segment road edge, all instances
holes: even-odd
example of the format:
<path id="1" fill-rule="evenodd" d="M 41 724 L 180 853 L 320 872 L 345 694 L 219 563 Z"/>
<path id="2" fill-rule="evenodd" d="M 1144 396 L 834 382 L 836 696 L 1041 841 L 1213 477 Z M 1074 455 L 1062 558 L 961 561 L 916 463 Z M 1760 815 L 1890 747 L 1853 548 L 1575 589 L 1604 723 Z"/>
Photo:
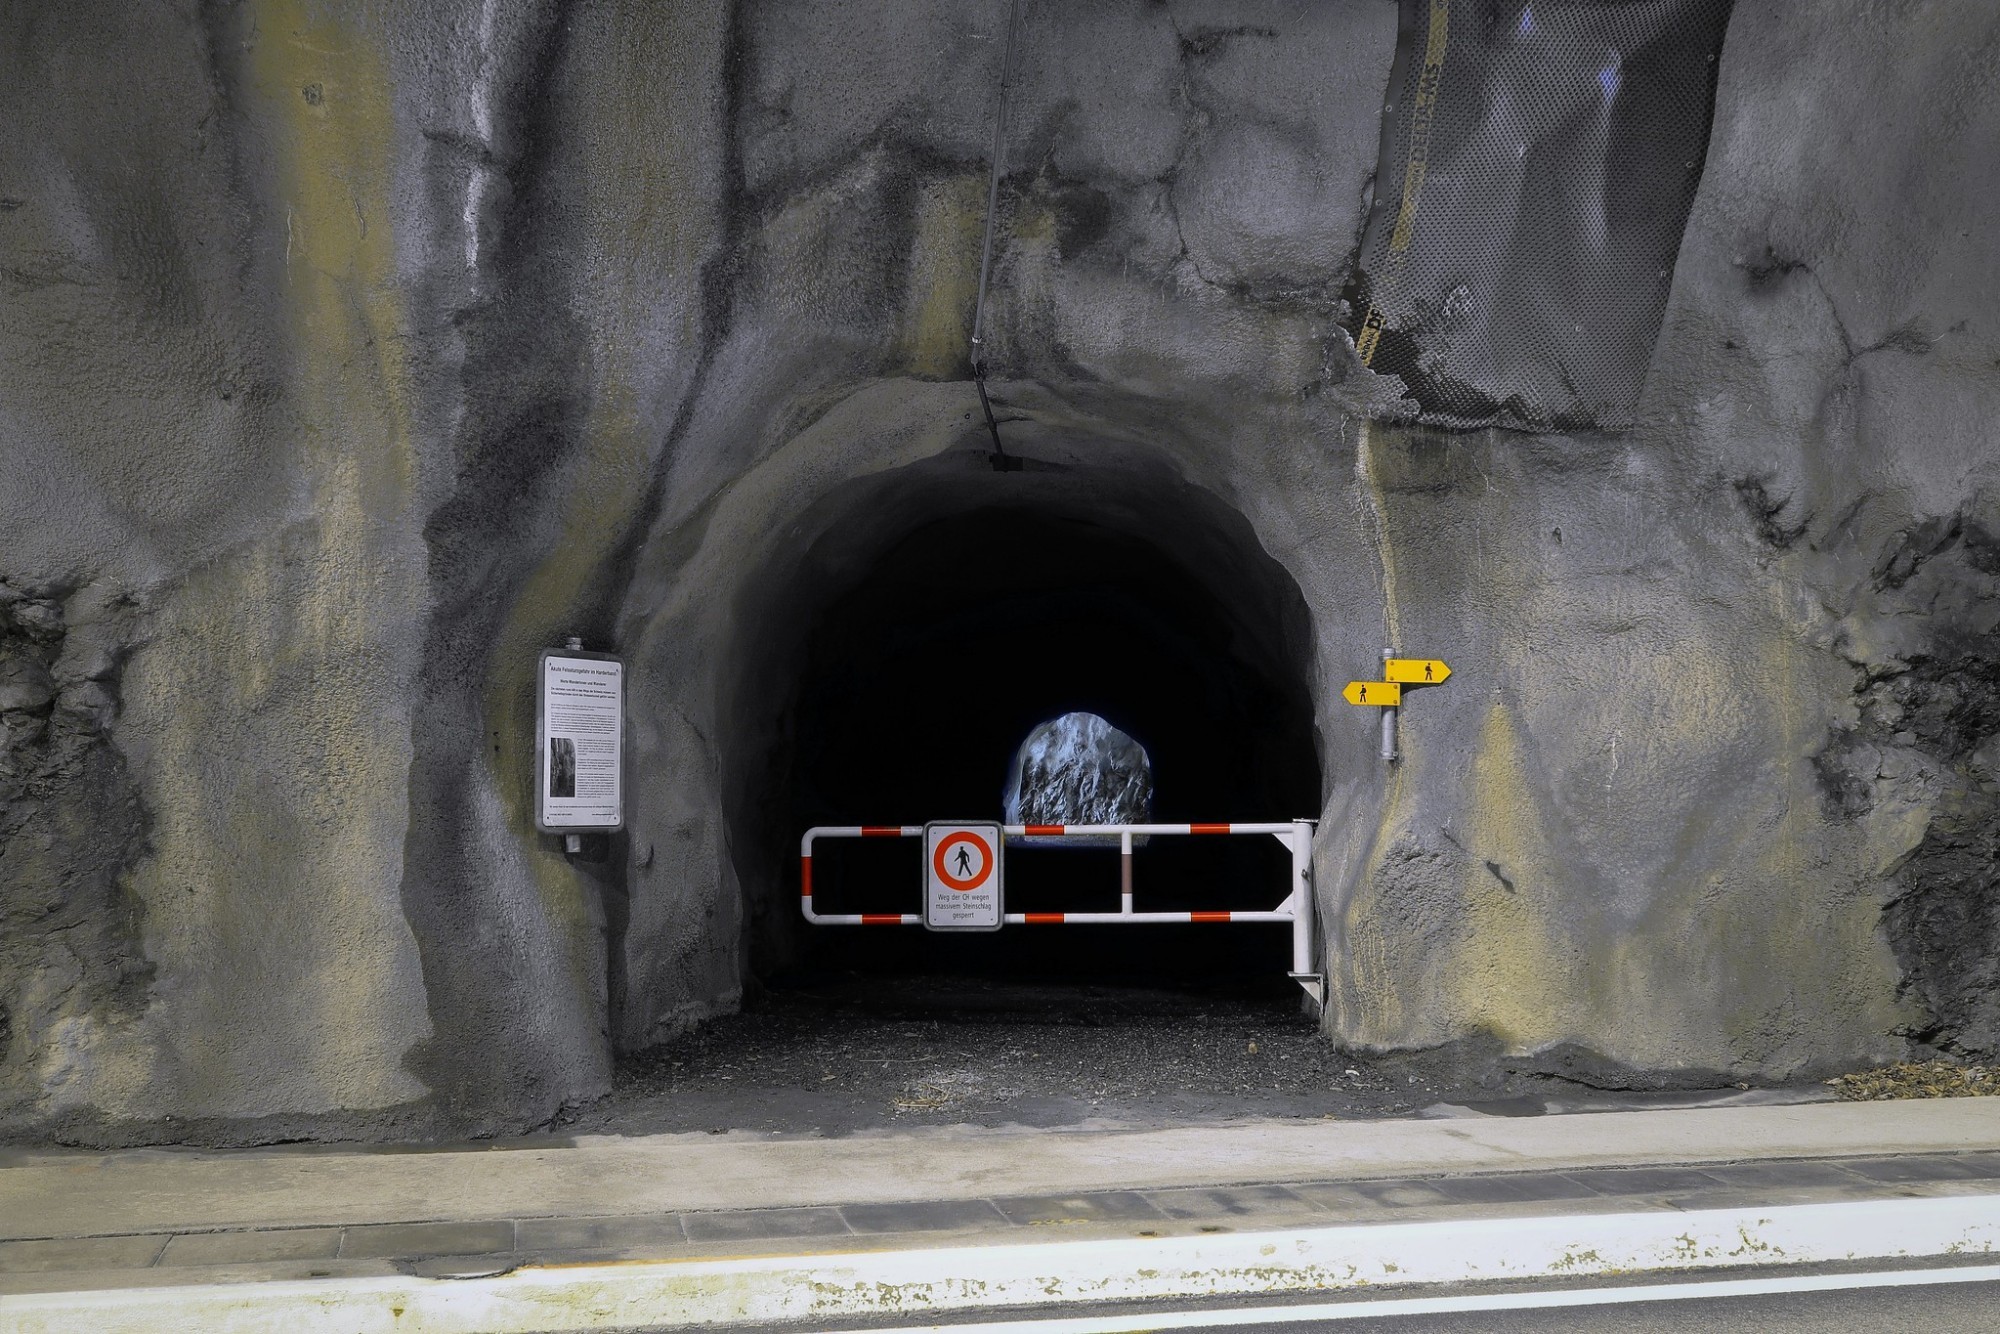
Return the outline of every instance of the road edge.
<path id="1" fill-rule="evenodd" d="M 13 1334 L 148 1334 L 169 1329 L 245 1334 L 281 1327 L 294 1334 L 526 1334 L 956 1313 L 1035 1304 L 1391 1289 L 1406 1285 L 1651 1273 L 1682 1269 L 2000 1254 L 2000 1194 L 1783 1206 L 1544 1217 L 1508 1217 L 1303 1228 L 1248 1233 L 539 1267 L 471 1280 L 388 1277 L 120 1288 L 0 1297 L 0 1329 Z"/>

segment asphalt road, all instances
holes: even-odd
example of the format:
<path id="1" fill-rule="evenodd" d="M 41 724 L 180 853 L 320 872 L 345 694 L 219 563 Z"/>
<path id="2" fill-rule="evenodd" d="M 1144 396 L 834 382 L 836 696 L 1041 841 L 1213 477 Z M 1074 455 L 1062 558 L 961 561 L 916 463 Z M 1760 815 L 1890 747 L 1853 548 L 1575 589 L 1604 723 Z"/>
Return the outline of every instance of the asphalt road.
<path id="1" fill-rule="evenodd" d="M 1582 1308 L 1471 1312 L 1448 1315 L 1418 1315 L 1349 1321 L 1312 1321 L 1255 1326 L 1269 1334 L 1303 1334 L 1307 1331 L 1337 1330 L 1347 1334 L 1510 1334 L 1534 1330 L 1538 1334 L 1587 1334 L 1639 1330 L 1673 1334 L 1909 1334 L 1913 1331 L 1936 1331 L 1940 1334 L 1989 1334 L 2000 1329 L 2000 1283 L 1914 1289 L 1875 1289 L 1829 1293 L 1803 1293 L 1667 1302 L 1636 1302 Z"/>
<path id="2" fill-rule="evenodd" d="M 1011 1315 L 988 1314 L 938 1325 L 910 1327 L 891 1320 L 843 1327 L 858 1334 L 907 1334 L 935 1330 L 951 1334 L 1143 1334 L 1147 1331 L 1210 1331 L 1233 1334 L 1510 1334 L 1586 1334 L 1638 1330 L 1668 1334 L 1930 1334 L 1992 1334 L 2000 1329 L 2000 1264 L 1970 1264 L 1956 1267 L 1915 1267 L 1839 1275 L 1818 1271 L 1736 1278 L 1707 1275 L 1561 1288 L 1518 1287 L 1481 1293 L 1433 1289 L 1417 1295 L 1354 1296 L 1333 1301 L 1269 1300 L 1189 1304 L 1164 1303 L 1109 1312 L 1100 1306 L 1076 1305 Z M 1587 1294 L 1590 1305 L 1562 1305 Z M 1838 1288 L 1813 1290 L 1815 1284 L 1838 1283 Z"/>

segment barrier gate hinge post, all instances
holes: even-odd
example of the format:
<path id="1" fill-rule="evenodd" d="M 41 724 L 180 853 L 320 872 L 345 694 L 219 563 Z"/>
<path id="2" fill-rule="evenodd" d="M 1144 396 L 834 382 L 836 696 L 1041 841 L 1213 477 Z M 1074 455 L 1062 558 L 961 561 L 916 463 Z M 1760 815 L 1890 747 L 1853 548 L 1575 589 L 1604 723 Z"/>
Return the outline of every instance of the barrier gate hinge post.
<path id="1" fill-rule="evenodd" d="M 1297 982 L 1319 1011 L 1323 1012 L 1325 1000 L 1324 974 L 1313 970 L 1313 960 L 1318 951 L 1314 893 L 1312 879 L 1312 840 L 1316 822 L 1308 820 L 1295 820 L 1288 841 L 1292 849 L 1293 937 L 1293 967 L 1289 975 Z"/>

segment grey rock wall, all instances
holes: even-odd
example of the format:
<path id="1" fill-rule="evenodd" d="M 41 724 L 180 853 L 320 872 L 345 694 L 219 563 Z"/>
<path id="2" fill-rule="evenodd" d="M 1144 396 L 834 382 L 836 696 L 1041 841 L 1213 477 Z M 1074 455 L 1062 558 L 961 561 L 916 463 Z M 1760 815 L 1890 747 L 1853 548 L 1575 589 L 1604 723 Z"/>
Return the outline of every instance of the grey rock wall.
<path id="1" fill-rule="evenodd" d="M 1977 1056 L 1995 1052 L 1992 970 L 1998 866 L 1993 856 L 1995 675 L 2000 609 L 1989 535 L 2000 520 L 2000 441 L 1993 425 L 2000 402 L 2000 330 L 1993 307 L 1996 249 L 1980 222 L 1999 150 L 1991 70 L 2000 46 L 1992 15 L 1976 5 L 1934 4 L 1899 12 L 1858 5 L 1837 11 L 1837 45 L 1777 9 L 1743 6 L 1731 30 L 1716 136 L 1652 381 L 1653 410 L 1664 429 L 1731 482 L 1762 547 L 1758 562 L 1789 595 L 1786 617 L 1834 675 L 1806 719 L 1826 843 L 1857 849 L 1832 865 L 1889 906 L 1882 924 L 1896 961 L 1905 1032 Z M 1904 110 L 1891 115 L 1871 98 L 1894 99 Z"/>
<path id="2" fill-rule="evenodd" d="M 258 3 L 18 5 L 5 15 L 0 261 L 0 1120 L 17 1136 L 356 1133 L 529 1125 L 607 1086 L 612 1059 L 740 1003 L 757 949 L 786 949 L 788 833 L 760 776 L 782 766 L 800 635 L 918 525 L 1003 504 L 1089 518 L 1202 569 L 1218 597 L 1263 598 L 1276 569 L 1294 582 L 1312 623 L 1258 650 L 1304 677 L 1316 711 L 1329 1040 L 1376 1047 L 1461 1046 L 1604 1080 L 1790 1076 L 1901 1054 L 1913 1040 L 1990 1054 L 1996 1039 L 1994 874 L 2000 289 L 1992 216 L 2000 21 L 1981 4 L 1738 3 L 1726 45 L 1711 148 L 1636 427 L 1614 434 L 1444 433 L 1400 425 L 1399 386 L 1358 368 L 1340 307 L 1370 187 L 1397 15 L 1388 2 L 1027 5 L 989 314 L 994 390 L 1021 473 L 993 473 L 963 356 L 977 270 L 1004 3 Z M 530 829 L 534 651 L 574 632 L 632 665 L 630 827 L 572 859 Z M 1400 765 L 1374 760 L 1372 721 L 1337 695 L 1387 645 L 1452 661 L 1454 680 L 1411 701 Z"/>

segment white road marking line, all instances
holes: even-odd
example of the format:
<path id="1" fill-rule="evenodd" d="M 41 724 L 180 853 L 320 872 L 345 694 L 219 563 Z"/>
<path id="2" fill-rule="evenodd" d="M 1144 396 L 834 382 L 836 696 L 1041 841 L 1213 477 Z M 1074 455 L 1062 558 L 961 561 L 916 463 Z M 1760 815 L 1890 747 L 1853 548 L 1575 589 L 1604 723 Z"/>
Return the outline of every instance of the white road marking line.
<path id="1" fill-rule="evenodd" d="M 856 1334 L 1141 1334 L 1159 1330 L 1321 1322 L 1414 1315 L 1592 1306 L 1891 1287 L 1906 1287 L 2000 1281 L 2000 1264 L 1957 1268 L 1795 1276 L 1422 1298 L 1407 1298 L 1179 1311 L 1127 1316 L 1095 1316 L 867 1329 Z"/>

